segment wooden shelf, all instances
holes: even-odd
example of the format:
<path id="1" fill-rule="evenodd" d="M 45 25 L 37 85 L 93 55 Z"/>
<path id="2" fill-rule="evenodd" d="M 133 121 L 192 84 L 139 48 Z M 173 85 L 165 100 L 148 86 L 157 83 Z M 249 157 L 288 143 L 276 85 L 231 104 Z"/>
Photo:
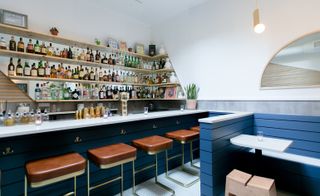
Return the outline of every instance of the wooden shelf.
<path id="1" fill-rule="evenodd" d="M 187 99 L 179 98 L 170 99 L 160 98 L 146 98 L 144 99 L 129 99 L 129 101 L 183 101 Z"/>
<path id="2" fill-rule="evenodd" d="M 59 36 L 55 36 L 43 33 L 33 31 L 26 29 L 0 24 L 0 32 L 6 34 L 19 36 L 33 39 L 37 40 L 41 40 L 54 43 L 70 46 L 82 48 L 86 49 L 88 47 L 93 50 L 97 50 L 111 52 L 123 52 L 127 54 L 128 55 L 139 57 L 145 59 L 151 60 L 155 60 L 161 58 L 167 57 L 167 55 L 158 55 L 151 57 L 151 56 L 139 54 L 131 52 L 123 51 L 102 45 L 97 45 L 93 43 L 91 43 L 83 42 Z"/>
<path id="3" fill-rule="evenodd" d="M 20 76 L 10 76 L 9 78 L 12 80 L 21 80 L 38 81 L 42 81 L 61 82 L 79 83 L 86 84 L 96 84 L 115 85 L 120 85 L 137 86 L 156 87 L 157 87 L 177 86 L 181 84 L 176 83 L 158 84 L 148 84 L 134 83 L 130 83 L 122 82 L 124 83 L 118 82 L 113 82 L 99 81 L 85 80 L 67 79 L 50 78 L 44 77 L 38 77 Z"/>

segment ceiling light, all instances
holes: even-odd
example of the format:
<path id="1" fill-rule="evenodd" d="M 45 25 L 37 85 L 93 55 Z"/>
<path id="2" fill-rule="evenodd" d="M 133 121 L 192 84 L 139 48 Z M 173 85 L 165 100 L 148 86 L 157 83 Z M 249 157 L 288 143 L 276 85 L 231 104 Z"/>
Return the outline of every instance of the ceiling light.
<path id="1" fill-rule="evenodd" d="M 260 15 L 259 11 L 260 13 L 258 6 L 258 0 L 256 0 L 256 4 L 257 8 L 254 10 L 253 15 L 253 19 L 254 31 L 259 34 L 263 33 L 264 32 L 266 28 L 265 25 L 260 22 Z"/>

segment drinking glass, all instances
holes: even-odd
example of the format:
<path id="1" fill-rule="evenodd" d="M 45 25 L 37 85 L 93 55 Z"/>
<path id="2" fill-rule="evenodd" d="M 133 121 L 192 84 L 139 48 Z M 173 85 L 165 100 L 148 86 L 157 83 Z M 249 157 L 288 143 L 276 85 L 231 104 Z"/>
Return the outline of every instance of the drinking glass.
<path id="1" fill-rule="evenodd" d="M 144 107 L 144 115 L 147 115 L 148 113 L 148 107 Z"/>
<path id="2" fill-rule="evenodd" d="M 257 137 L 258 141 L 261 141 L 259 142 L 263 141 L 263 131 L 257 131 Z"/>
<path id="3" fill-rule="evenodd" d="M 183 112 L 185 108 L 185 106 L 184 105 L 180 105 L 180 111 Z"/>

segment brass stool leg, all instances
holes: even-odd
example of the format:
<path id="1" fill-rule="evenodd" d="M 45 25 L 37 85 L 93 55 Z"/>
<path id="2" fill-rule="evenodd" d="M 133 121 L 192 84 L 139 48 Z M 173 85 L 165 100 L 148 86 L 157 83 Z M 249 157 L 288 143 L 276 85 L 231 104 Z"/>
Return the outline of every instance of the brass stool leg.
<path id="1" fill-rule="evenodd" d="M 194 153 L 193 146 L 193 141 L 191 141 L 190 144 L 190 153 L 191 161 L 190 162 L 192 167 L 199 169 L 200 169 L 200 167 L 195 165 L 193 161 L 193 151 Z"/>
<path id="2" fill-rule="evenodd" d="M 122 196 L 123 194 L 123 164 L 121 164 L 121 169 L 120 167 L 121 173 L 121 191 L 120 195 Z"/>
<path id="3" fill-rule="evenodd" d="M 177 155 L 169 158 L 166 150 L 166 163 L 167 164 L 166 169 L 166 178 L 167 178 L 172 181 L 184 187 L 189 187 L 196 183 L 200 180 L 199 175 L 200 174 L 196 172 L 189 169 L 184 166 L 184 158 L 185 154 L 184 147 L 184 143 L 181 143 L 181 149 L 182 153 L 181 160 L 181 164 L 180 169 L 184 172 L 192 175 L 197 176 L 197 178 L 189 183 L 184 183 L 170 176 L 170 174 L 175 173 L 175 172 L 168 173 L 168 161 L 174 158 L 180 157 Z"/>
<path id="4" fill-rule="evenodd" d="M 87 161 L 87 196 L 91 195 L 90 194 L 90 167 L 89 158 Z"/>
<path id="5" fill-rule="evenodd" d="M 28 192 L 27 194 L 28 189 L 27 191 L 28 188 L 27 185 L 28 187 L 27 182 L 27 178 L 25 175 L 24 180 L 24 196 L 27 196 Z"/>
<path id="6" fill-rule="evenodd" d="M 74 178 L 74 196 L 76 196 L 77 187 L 77 183 L 76 176 Z"/>

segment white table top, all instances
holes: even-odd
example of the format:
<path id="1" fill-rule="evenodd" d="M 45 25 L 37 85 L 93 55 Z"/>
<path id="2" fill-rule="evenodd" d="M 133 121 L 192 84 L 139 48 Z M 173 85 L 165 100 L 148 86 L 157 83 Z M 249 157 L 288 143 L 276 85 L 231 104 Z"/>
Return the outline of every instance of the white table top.
<path id="1" fill-rule="evenodd" d="M 258 141 L 258 137 L 254 135 L 240 134 L 242 135 L 239 135 L 230 139 L 230 141 L 232 144 L 244 147 L 252 148 L 260 150 L 267 150 L 272 151 L 283 152 L 291 145 L 293 141 L 284 139 L 280 139 L 268 137 L 263 137 L 263 139 L 262 141 Z"/>

